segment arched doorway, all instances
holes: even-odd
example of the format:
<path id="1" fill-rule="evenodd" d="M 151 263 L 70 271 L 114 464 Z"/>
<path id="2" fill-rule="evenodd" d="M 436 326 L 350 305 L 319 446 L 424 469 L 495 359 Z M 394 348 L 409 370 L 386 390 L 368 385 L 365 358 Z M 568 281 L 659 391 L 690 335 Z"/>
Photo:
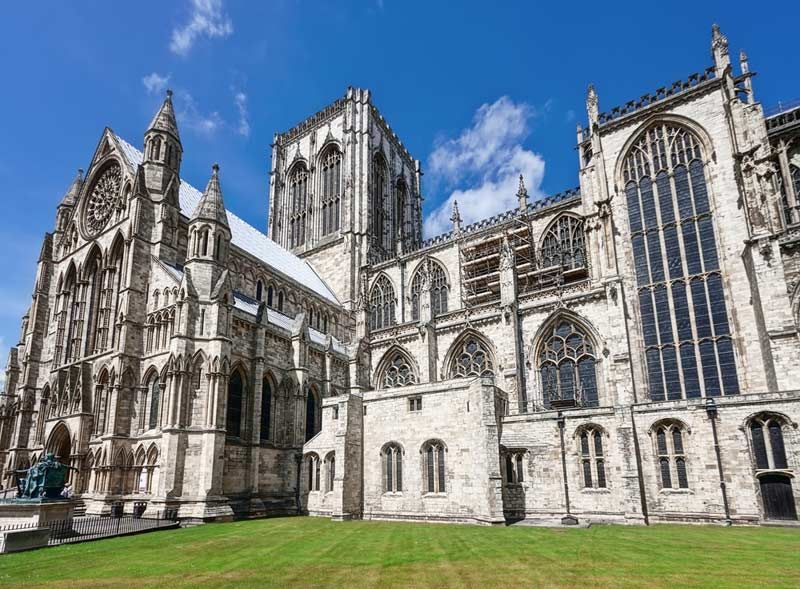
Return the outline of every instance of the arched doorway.
<path id="1" fill-rule="evenodd" d="M 65 464 L 69 464 L 71 453 L 71 441 L 69 431 L 65 424 L 59 423 L 52 431 L 46 447 L 48 452 L 52 452 L 59 461 Z"/>
<path id="2" fill-rule="evenodd" d="M 792 486 L 791 477 L 785 474 L 779 473 L 771 473 L 762 475 L 759 479 L 765 519 L 792 520 L 797 520 L 797 513 Z"/>

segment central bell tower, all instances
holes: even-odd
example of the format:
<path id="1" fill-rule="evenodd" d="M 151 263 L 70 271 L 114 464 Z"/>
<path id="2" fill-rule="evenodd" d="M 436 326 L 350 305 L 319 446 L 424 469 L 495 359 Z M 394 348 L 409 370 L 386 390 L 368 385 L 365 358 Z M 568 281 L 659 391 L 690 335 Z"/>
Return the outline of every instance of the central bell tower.
<path id="1" fill-rule="evenodd" d="M 353 309 L 359 292 L 359 269 L 419 248 L 422 234 L 420 162 L 412 157 L 372 102 L 370 91 L 350 87 L 344 96 L 289 130 L 274 136 L 270 174 L 268 234 L 277 243 L 309 261 L 346 307 Z"/>

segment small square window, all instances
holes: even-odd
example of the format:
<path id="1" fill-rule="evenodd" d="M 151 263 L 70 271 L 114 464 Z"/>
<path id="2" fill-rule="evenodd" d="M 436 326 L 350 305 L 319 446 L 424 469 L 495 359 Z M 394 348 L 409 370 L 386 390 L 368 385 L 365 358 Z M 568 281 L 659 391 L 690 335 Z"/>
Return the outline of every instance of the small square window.
<path id="1" fill-rule="evenodd" d="M 410 397 L 409 400 L 409 411 L 421 411 L 422 407 L 422 397 Z"/>

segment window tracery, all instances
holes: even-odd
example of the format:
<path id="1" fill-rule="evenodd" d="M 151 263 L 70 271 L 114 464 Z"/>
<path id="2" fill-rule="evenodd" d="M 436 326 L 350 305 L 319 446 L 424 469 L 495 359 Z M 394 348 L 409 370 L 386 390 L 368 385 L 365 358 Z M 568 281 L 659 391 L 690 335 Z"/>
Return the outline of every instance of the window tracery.
<path id="1" fill-rule="evenodd" d="M 306 225 L 308 210 L 308 188 L 309 174 L 305 165 L 301 163 L 296 165 L 294 169 L 290 175 L 288 184 L 290 205 L 290 247 L 293 248 L 303 245 L 306 241 Z"/>
<path id="2" fill-rule="evenodd" d="M 395 311 L 396 299 L 394 289 L 389 279 L 385 275 L 381 275 L 376 281 L 372 288 L 370 295 L 370 330 L 382 329 L 395 324 Z"/>
<path id="3" fill-rule="evenodd" d="M 777 416 L 765 414 L 751 420 L 750 427 L 755 466 L 757 470 L 788 469 L 788 464 L 783 432 L 783 420 Z"/>
<path id="4" fill-rule="evenodd" d="M 387 389 L 412 385 L 416 384 L 417 380 L 411 363 L 403 353 L 398 351 L 392 354 L 391 359 L 385 370 L 383 380 L 383 387 Z"/>
<path id="5" fill-rule="evenodd" d="M 94 237 L 104 229 L 108 221 L 118 207 L 122 182 L 122 174 L 121 167 L 115 162 L 111 162 L 95 182 L 87 197 L 83 212 L 83 223 L 85 231 L 89 236 Z"/>
<path id="6" fill-rule="evenodd" d="M 423 479 L 425 492 L 430 493 L 446 493 L 445 457 L 445 448 L 443 442 L 436 440 L 432 440 L 425 443 L 423 447 Z"/>
<path id="7" fill-rule="evenodd" d="M 383 489 L 385 493 L 400 493 L 403 489 L 403 477 L 402 450 L 398 444 L 394 443 L 390 443 L 384 449 L 382 453 L 383 470 Z"/>
<path id="8" fill-rule="evenodd" d="M 578 438 L 581 471 L 583 488 L 606 488 L 607 484 L 605 464 L 605 455 L 603 445 L 603 441 L 604 433 L 602 429 L 596 426 L 588 426 L 581 429 Z"/>
<path id="9" fill-rule="evenodd" d="M 491 352 L 482 340 L 470 334 L 460 343 L 456 352 L 453 356 L 451 368 L 450 372 L 452 377 L 490 377 L 494 376 L 494 364 Z"/>
<path id="10" fill-rule="evenodd" d="M 542 241 L 541 252 L 541 266 L 546 269 L 558 265 L 564 270 L 572 270 L 586 268 L 587 262 L 583 220 L 571 215 L 561 215 L 547 230 Z"/>
<path id="11" fill-rule="evenodd" d="M 382 154 L 378 153 L 373 160 L 372 193 L 371 205 L 372 219 L 372 242 L 384 251 L 388 251 L 388 232 L 386 229 L 386 211 L 385 203 L 387 198 L 388 188 L 388 167 L 385 159 Z"/>
<path id="12" fill-rule="evenodd" d="M 415 273 L 410 289 L 411 297 L 411 319 L 417 321 L 420 317 L 420 305 L 421 297 L 425 295 L 424 291 L 426 280 L 429 291 L 431 310 L 431 316 L 434 317 L 446 313 L 448 309 L 448 295 L 449 287 L 444 269 L 437 262 L 427 259 L 420 264 L 420 269 Z"/>
<path id="13" fill-rule="evenodd" d="M 582 328 L 575 321 L 565 318 L 559 318 L 545 334 L 546 339 L 543 343 L 539 356 L 539 366 L 543 395 L 543 400 L 546 407 L 575 405 L 584 406 L 595 406 L 598 402 L 595 350 L 591 340 Z"/>
<path id="14" fill-rule="evenodd" d="M 341 181 L 342 159 L 342 152 L 333 144 L 326 151 L 322 159 L 321 198 L 321 212 L 322 232 L 323 236 L 333 233 L 339 229 L 340 221 Z"/>
<path id="15" fill-rule="evenodd" d="M 688 480 L 684 439 L 685 433 L 684 426 L 678 422 L 667 422 L 657 426 L 654 431 L 656 453 L 659 469 L 661 488 L 666 489 L 685 489 L 689 487 Z"/>
<path id="16" fill-rule="evenodd" d="M 736 394 L 739 390 L 734 354 L 716 246 L 711 206 L 705 174 L 705 161 L 699 140 L 686 129 L 670 123 L 658 123 L 642 134 L 625 157 L 622 170 L 627 203 L 650 394 L 651 400 L 659 400 Z"/>

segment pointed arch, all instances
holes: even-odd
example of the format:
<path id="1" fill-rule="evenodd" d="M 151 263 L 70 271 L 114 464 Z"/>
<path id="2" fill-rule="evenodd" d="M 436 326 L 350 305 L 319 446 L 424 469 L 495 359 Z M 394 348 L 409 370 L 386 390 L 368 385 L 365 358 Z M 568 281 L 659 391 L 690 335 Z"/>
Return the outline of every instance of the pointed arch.
<path id="1" fill-rule="evenodd" d="M 321 395 L 316 385 L 312 385 L 307 388 L 306 395 L 305 428 L 305 441 L 308 441 L 316 435 L 321 429 L 321 419 L 322 415 L 321 406 Z"/>
<path id="2" fill-rule="evenodd" d="M 396 324 L 395 313 L 396 303 L 397 301 L 393 284 L 391 280 L 385 273 L 381 272 L 374 281 L 371 289 L 369 298 L 370 314 L 370 329 L 375 330 L 382 329 Z"/>
<path id="3" fill-rule="evenodd" d="M 412 385 L 420 383 L 419 369 L 411 354 L 399 344 L 394 344 L 386 351 L 378 363 L 373 375 L 373 387 L 377 389 L 385 389 Z"/>
<path id="4" fill-rule="evenodd" d="M 572 213 L 562 213 L 552 220 L 543 233 L 540 245 L 540 264 L 542 268 L 560 267 L 564 271 L 586 270 L 588 264 L 583 219 Z"/>
<path id="5" fill-rule="evenodd" d="M 496 352 L 488 339 L 476 330 L 468 327 L 451 345 L 445 357 L 443 365 L 443 378 L 488 377 L 494 377 L 497 371 Z"/>
<path id="6" fill-rule="evenodd" d="M 334 141 L 330 141 L 322 149 L 319 157 L 320 183 L 319 189 L 320 199 L 320 232 L 322 236 L 331 234 L 338 230 L 340 225 L 340 212 L 342 188 L 342 167 L 343 159 L 341 147 Z"/>
<path id="7" fill-rule="evenodd" d="M 264 371 L 262 382 L 261 413 L 260 437 L 261 441 L 266 441 L 273 440 L 274 436 L 273 420 L 274 414 L 275 394 L 277 390 L 276 380 L 271 370 Z"/>
<path id="8" fill-rule="evenodd" d="M 545 321 L 537 332 L 533 345 L 535 362 L 541 388 L 543 405 L 547 408 L 562 408 L 578 406 L 595 406 L 599 404 L 598 375 L 597 367 L 601 357 L 597 334 L 588 322 L 576 314 L 567 310 L 561 310 L 554 313 Z"/>
<path id="9" fill-rule="evenodd" d="M 290 247 L 293 248 L 305 245 L 307 238 L 306 232 L 309 203 L 309 173 L 307 164 L 304 159 L 294 163 L 290 168 L 287 175 L 288 180 L 286 184 L 287 195 L 287 203 L 289 207 L 290 242 Z"/>
<path id="10" fill-rule="evenodd" d="M 52 452 L 55 456 L 63 462 L 69 463 L 72 453 L 72 437 L 68 426 L 63 421 L 59 421 L 54 427 L 49 435 L 48 440 L 45 446 L 48 452 Z"/>
<path id="11" fill-rule="evenodd" d="M 655 421 L 651 426 L 648 432 L 652 439 L 653 449 L 660 479 L 660 487 L 666 489 L 672 489 L 676 488 L 683 489 L 689 488 L 689 480 L 687 464 L 687 449 L 689 442 L 688 438 L 690 431 L 686 424 L 681 420 L 673 418 L 668 418 Z"/>
<path id="12" fill-rule="evenodd" d="M 447 312 L 448 308 L 448 295 L 450 287 L 449 274 L 443 264 L 435 258 L 426 256 L 416 267 L 412 275 L 409 300 L 411 307 L 411 319 L 416 322 L 420 317 L 421 297 L 425 296 L 424 290 L 428 290 L 432 318 Z"/>
<path id="13" fill-rule="evenodd" d="M 752 459 L 756 472 L 772 470 L 785 470 L 790 468 L 788 456 L 792 454 L 791 448 L 787 449 L 785 434 L 790 433 L 795 429 L 795 425 L 785 414 L 772 411 L 761 411 L 748 417 L 745 422 L 749 434 Z"/>
<path id="14" fill-rule="evenodd" d="M 625 196 L 631 240 L 631 264 L 635 272 L 648 392 L 652 401 L 737 394 L 739 390 L 736 361 L 718 255 L 712 191 L 708 176 L 710 146 L 704 133 L 689 121 L 673 117 L 660 117 L 651 120 L 632 135 L 618 162 L 617 182 Z"/>
<path id="15" fill-rule="evenodd" d="M 245 408 L 248 386 L 246 371 L 241 363 L 236 363 L 228 379 L 228 387 L 226 409 L 226 431 L 228 436 L 239 437 L 244 437 L 243 426 L 243 417 L 245 413 Z"/>
<path id="16" fill-rule="evenodd" d="M 389 251 L 390 235 L 391 231 L 388 225 L 387 209 L 386 205 L 389 195 L 389 170 L 386 158 L 380 148 L 372 157 L 372 187 L 370 208 L 371 212 L 371 222 L 372 244 L 379 247 L 384 251 Z"/>

